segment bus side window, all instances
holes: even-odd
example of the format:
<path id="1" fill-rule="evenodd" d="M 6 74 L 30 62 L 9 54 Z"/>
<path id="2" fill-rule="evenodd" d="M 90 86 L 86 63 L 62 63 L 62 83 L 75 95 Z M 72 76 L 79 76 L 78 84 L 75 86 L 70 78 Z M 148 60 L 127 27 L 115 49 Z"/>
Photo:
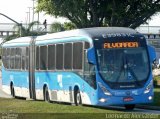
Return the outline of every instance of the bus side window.
<path id="1" fill-rule="evenodd" d="M 40 50 L 39 46 L 36 46 L 36 70 L 39 70 L 40 64 L 39 66 L 40 62 L 40 57 L 39 48 Z"/>
<path id="2" fill-rule="evenodd" d="M 48 68 L 47 63 L 47 46 L 40 46 L 40 70 L 47 70 L 47 66 Z"/>
<path id="3" fill-rule="evenodd" d="M 16 49 L 15 56 L 15 69 L 19 69 L 17 70 L 21 69 L 21 48 L 16 48 L 15 51 Z"/>
<path id="4" fill-rule="evenodd" d="M 7 68 L 7 65 L 6 67 L 7 64 L 7 60 L 6 62 L 7 56 L 7 48 L 3 48 L 2 51 L 2 61 L 5 68 Z"/>
<path id="5" fill-rule="evenodd" d="M 30 48 L 26 47 L 26 70 L 28 70 L 29 66 L 29 49 Z"/>
<path id="6" fill-rule="evenodd" d="M 48 48 L 48 70 L 54 70 L 55 68 L 55 45 L 53 44 L 54 45 L 49 45 Z"/>
<path id="7" fill-rule="evenodd" d="M 11 52 L 10 61 L 10 68 L 13 69 L 15 68 L 15 57 L 16 49 L 15 48 L 11 48 Z"/>
<path id="8" fill-rule="evenodd" d="M 82 63 L 83 59 L 82 61 L 83 55 L 83 42 L 76 42 L 74 43 L 73 44 L 73 69 L 76 69 L 81 70 L 82 68 Z"/>
<path id="9" fill-rule="evenodd" d="M 89 63 L 86 56 L 87 53 L 88 52 L 85 52 L 85 56 L 84 69 L 84 78 L 87 83 L 92 87 L 95 89 L 97 88 L 96 83 L 96 78 L 95 65 Z"/>
<path id="10" fill-rule="evenodd" d="M 21 60 L 22 64 L 22 70 L 25 70 L 25 66 L 26 56 L 26 49 L 27 48 L 23 47 L 20 49 L 22 50 L 21 54 L 22 62 Z"/>
<path id="11" fill-rule="evenodd" d="M 63 58 L 64 60 L 63 53 L 63 44 L 56 44 L 56 69 L 59 70 L 63 70 Z"/>

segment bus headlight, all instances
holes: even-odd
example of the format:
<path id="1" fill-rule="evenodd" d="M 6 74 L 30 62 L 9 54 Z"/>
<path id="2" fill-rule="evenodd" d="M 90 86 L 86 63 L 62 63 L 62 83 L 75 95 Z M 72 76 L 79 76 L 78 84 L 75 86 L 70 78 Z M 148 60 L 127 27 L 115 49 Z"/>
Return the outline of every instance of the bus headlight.
<path id="1" fill-rule="evenodd" d="M 112 94 L 105 88 L 107 87 L 105 87 L 100 83 L 98 83 L 100 87 L 104 93 L 106 95 L 111 96 Z"/>
<path id="2" fill-rule="evenodd" d="M 146 88 L 144 92 L 145 94 L 150 92 L 151 88 L 152 90 L 153 81 L 151 81 Z"/>

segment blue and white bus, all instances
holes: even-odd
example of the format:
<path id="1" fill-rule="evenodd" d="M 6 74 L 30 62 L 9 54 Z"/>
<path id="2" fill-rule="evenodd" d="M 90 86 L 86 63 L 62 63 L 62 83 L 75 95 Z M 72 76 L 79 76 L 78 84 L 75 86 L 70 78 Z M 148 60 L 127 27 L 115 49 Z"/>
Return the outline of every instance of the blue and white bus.
<path id="1" fill-rule="evenodd" d="M 156 58 L 154 49 L 146 44 L 146 40 L 145 37 L 133 29 L 117 27 L 97 27 L 93 28 L 87 28 L 61 32 L 35 37 L 22 37 L 6 42 L 2 45 L 3 50 L 2 61 L 3 61 L 2 68 L 2 87 L 5 92 L 12 95 L 14 97 L 19 97 L 30 98 L 36 100 L 54 101 L 63 102 L 74 103 L 77 105 L 82 104 L 99 106 L 116 105 L 124 105 L 128 109 L 134 109 L 135 104 L 150 103 L 153 101 L 153 81 L 151 65 Z"/>

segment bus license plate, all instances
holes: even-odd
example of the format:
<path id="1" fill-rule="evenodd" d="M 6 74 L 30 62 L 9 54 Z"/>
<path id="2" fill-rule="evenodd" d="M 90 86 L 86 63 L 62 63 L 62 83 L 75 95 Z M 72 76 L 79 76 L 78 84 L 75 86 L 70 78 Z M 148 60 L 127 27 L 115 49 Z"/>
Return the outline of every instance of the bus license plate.
<path id="1" fill-rule="evenodd" d="M 123 100 L 125 102 L 133 101 L 133 98 L 131 97 L 124 97 Z"/>

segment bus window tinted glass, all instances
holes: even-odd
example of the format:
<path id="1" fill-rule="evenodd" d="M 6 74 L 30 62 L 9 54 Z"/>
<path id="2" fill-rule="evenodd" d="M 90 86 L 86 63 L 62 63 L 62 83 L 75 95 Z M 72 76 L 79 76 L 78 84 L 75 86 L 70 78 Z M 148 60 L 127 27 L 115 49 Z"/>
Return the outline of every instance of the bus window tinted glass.
<path id="1" fill-rule="evenodd" d="M 39 46 L 37 46 L 36 49 L 36 69 L 39 70 Z"/>
<path id="2" fill-rule="evenodd" d="M 10 48 L 7 48 L 6 53 L 6 62 L 5 60 L 6 64 L 6 68 L 8 68 L 9 70 L 10 62 L 10 50 L 11 52 Z"/>
<path id="3" fill-rule="evenodd" d="M 28 71 L 29 65 L 29 48 L 27 46 L 26 51 L 26 68 Z"/>
<path id="4" fill-rule="evenodd" d="M 2 61 L 5 68 L 7 68 L 7 60 L 6 62 L 7 56 L 7 48 L 3 48 L 2 55 Z"/>
<path id="5" fill-rule="evenodd" d="M 73 46 L 73 69 L 82 69 L 82 60 L 83 54 L 82 56 L 83 52 L 83 43 L 81 42 L 76 42 L 78 43 L 74 43 Z"/>
<path id="6" fill-rule="evenodd" d="M 48 70 L 54 70 L 55 68 L 55 45 L 49 45 L 48 48 Z"/>
<path id="7" fill-rule="evenodd" d="M 21 69 L 21 48 L 16 48 L 15 62 L 15 69 Z"/>
<path id="8" fill-rule="evenodd" d="M 88 49 L 90 46 L 91 45 L 87 42 L 84 43 L 85 47 L 84 45 L 85 49 Z"/>
<path id="9" fill-rule="evenodd" d="M 43 70 L 47 70 L 47 47 L 45 46 L 41 46 L 40 49 L 40 69 Z"/>
<path id="10" fill-rule="evenodd" d="M 16 49 L 15 48 L 11 48 L 10 63 L 10 68 L 13 69 L 14 69 L 15 61 L 15 57 Z"/>
<path id="11" fill-rule="evenodd" d="M 25 66 L 26 56 L 26 48 L 24 47 L 21 48 L 22 52 L 21 50 L 22 54 L 21 52 L 22 57 L 21 55 L 22 61 L 22 70 L 25 70 Z"/>
<path id="12" fill-rule="evenodd" d="M 64 64 L 64 68 L 67 69 L 72 69 L 72 43 L 66 43 L 64 46 L 64 53 L 65 51 L 64 56 L 65 54 L 64 58 L 65 56 Z"/>
<path id="13" fill-rule="evenodd" d="M 61 70 L 63 69 L 63 44 L 57 44 L 56 47 L 56 69 Z"/>

